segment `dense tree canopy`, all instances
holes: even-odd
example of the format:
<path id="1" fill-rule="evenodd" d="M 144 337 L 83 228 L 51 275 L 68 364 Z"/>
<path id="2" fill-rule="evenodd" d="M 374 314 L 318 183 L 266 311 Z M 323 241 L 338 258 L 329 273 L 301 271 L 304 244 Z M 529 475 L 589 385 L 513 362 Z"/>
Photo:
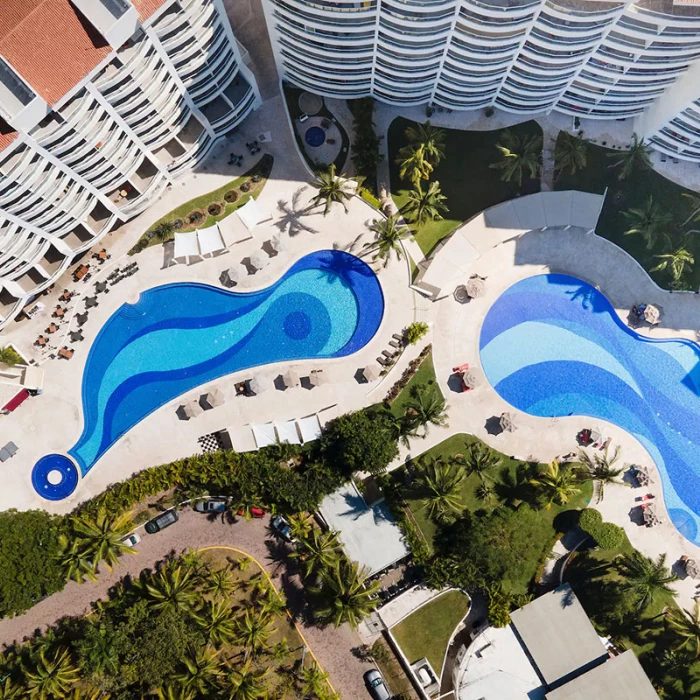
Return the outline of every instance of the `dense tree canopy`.
<path id="1" fill-rule="evenodd" d="M 54 517 L 43 511 L 36 510 L 21 512 L 11 510 L 0 513 L 0 617 L 16 614 L 28 609 L 42 598 L 64 588 L 64 577 L 56 556 L 59 548 L 58 539 L 58 530 L 61 519 Z"/>

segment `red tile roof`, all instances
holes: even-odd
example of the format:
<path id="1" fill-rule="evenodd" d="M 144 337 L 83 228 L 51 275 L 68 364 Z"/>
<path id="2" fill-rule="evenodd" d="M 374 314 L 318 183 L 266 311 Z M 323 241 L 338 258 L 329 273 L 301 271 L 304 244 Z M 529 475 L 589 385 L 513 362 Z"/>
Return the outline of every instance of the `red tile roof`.
<path id="1" fill-rule="evenodd" d="M 76 10 L 68 0 L 0 0 L 0 53 L 49 104 L 53 105 L 95 68 L 111 51 L 109 44 Z"/>
<path id="2" fill-rule="evenodd" d="M 169 0 L 132 0 L 132 1 L 138 12 L 142 21 L 144 21 L 151 17 L 157 10 L 165 4 Z"/>

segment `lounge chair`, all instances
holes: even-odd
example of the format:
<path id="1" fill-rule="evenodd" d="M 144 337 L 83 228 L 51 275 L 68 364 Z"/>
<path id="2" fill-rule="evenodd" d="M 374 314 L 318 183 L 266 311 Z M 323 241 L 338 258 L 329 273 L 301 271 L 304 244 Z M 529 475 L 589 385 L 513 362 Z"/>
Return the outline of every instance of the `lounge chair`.
<path id="1" fill-rule="evenodd" d="M 389 341 L 389 343 L 390 346 L 397 349 L 397 350 L 401 349 L 402 345 L 400 343 L 393 340 Z"/>
<path id="2" fill-rule="evenodd" d="M 385 367 L 390 367 L 393 363 L 392 361 L 385 358 L 386 357 L 378 356 L 376 360 L 379 364 Z"/>
<path id="3" fill-rule="evenodd" d="M 392 335 L 392 338 L 397 341 L 403 343 L 404 341 L 404 335 L 395 333 L 395 334 Z"/>

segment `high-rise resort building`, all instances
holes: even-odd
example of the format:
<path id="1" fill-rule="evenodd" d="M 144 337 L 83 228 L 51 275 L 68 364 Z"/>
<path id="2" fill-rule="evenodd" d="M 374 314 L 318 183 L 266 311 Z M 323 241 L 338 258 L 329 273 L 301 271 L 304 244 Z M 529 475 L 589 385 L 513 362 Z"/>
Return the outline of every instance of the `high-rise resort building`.
<path id="1" fill-rule="evenodd" d="M 493 107 L 523 117 L 556 111 L 578 119 L 628 120 L 629 130 L 647 138 L 655 149 L 676 158 L 700 162 L 700 1 L 690 0 L 262 0 L 280 74 L 291 83 L 326 96 L 352 98 L 371 95 L 381 102 L 400 106 L 428 104 L 457 111 Z"/>
<path id="2" fill-rule="evenodd" d="M 144 211 L 172 181 L 203 158 L 215 142 L 242 121 L 261 101 L 253 75 L 244 62 L 245 50 L 237 43 L 221 0 L 1 0 L 0 5 L 0 327 L 18 314 L 28 299 L 50 285 L 76 257 L 120 223 Z"/>

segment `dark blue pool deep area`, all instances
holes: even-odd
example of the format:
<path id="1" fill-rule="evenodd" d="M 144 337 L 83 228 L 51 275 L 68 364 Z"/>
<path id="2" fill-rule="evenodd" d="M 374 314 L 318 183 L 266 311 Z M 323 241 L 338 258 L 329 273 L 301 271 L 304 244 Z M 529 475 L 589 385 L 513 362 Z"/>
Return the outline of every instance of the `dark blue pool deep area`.
<path id="1" fill-rule="evenodd" d="M 305 140 L 308 145 L 312 147 L 320 147 L 325 141 L 326 135 L 324 129 L 318 126 L 312 126 L 307 129 L 305 133 Z"/>
<path id="2" fill-rule="evenodd" d="M 279 281 L 264 290 L 251 293 L 235 293 L 209 285 L 180 283 L 156 287 L 144 292 L 136 305 L 123 304 L 104 325 L 90 349 L 83 376 L 82 393 L 84 428 L 79 441 L 68 452 L 78 465 L 83 476 L 122 435 L 157 408 L 200 385 L 236 371 L 275 362 L 348 356 L 365 346 L 378 330 L 384 311 L 383 292 L 374 272 L 358 258 L 340 251 L 319 251 L 298 260 Z M 71 460 L 61 455 L 48 455 L 37 462 L 32 473 L 33 487 L 42 496 L 56 501 L 73 493 L 79 477 Z M 59 486 L 51 484 L 48 476 L 53 469 L 64 475 Z"/>
<path id="3" fill-rule="evenodd" d="M 480 344 L 481 362 L 489 382 L 508 403 L 529 414 L 545 417 L 579 415 L 606 420 L 626 430 L 641 442 L 655 461 L 662 478 L 665 503 L 675 527 L 688 539 L 699 544 L 700 498 L 700 345 L 685 340 L 650 340 L 630 330 L 619 318 L 605 296 L 587 283 L 567 275 L 549 274 L 524 279 L 506 290 L 489 310 L 481 329 Z"/>

